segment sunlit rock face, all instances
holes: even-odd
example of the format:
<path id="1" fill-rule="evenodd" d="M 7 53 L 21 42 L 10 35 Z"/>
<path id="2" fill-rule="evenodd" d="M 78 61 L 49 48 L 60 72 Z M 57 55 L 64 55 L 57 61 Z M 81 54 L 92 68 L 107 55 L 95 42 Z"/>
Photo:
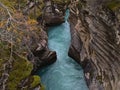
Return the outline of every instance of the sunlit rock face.
<path id="1" fill-rule="evenodd" d="M 90 90 L 119 90 L 120 88 L 120 31 L 119 14 L 119 9 L 115 11 L 112 10 L 108 8 L 107 4 L 106 6 L 107 1 L 112 1 L 110 0 L 81 0 L 82 6 L 81 8 L 78 8 L 78 3 L 74 4 L 71 4 L 70 11 L 71 11 L 71 15 L 70 19 L 71 27 L 72 41 L 71 46 L 69 50 L 69 56 L 70 56 L 76 60 L 77 62 L 81 64 L 84 70 L 86 80 Z"/>

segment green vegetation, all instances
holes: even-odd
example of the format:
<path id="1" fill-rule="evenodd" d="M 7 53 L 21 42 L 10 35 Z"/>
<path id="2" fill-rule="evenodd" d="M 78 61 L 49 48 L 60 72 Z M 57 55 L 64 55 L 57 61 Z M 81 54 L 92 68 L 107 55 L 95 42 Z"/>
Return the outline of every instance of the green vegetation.
<path id="1" fill-rule="evenodd" d="M 11 70 L 9 70 L 9 75 L 6 85 L 7 83 L 7 88 L 10 90 L 14 90 L 16 89 L 18 85 L 21 81 L 22 80 L 29 77 L 30 74 L 33 67 L 32 67 L 33 65 L 29 62 L 28 62 L 24 56 L 21 56 L 14 54 L 13 53 L 12 58 L 13 61 Z M 5 70 L 8 71 L 9 67 L 4 70 L 3 69 L 4 64 L 8 62 L 9 62 L 10 58 L 10 49 L 4 41 L 4 43 L 0 42 L 0 51 L 3 53 L 0 53 L 0 76 L 1 78 L 2 74 Z M 40 77 L 36 76 L 31 76 L 29 79 L 28 83 L 27 81 L 26 89 L 24 90 L 28 90 L 27 87 L 28 89 L 27 85 L 31 87 L 32 88 L 33 88 L 39 84 L 40 84 Z M 42 88 L 41 86 L 42 90 L 44 90 L 44 89 L 43 85 Z"/>
<path id="2" fill-rule="evenodd" d="M 8 74 L 10 75 L 7 84 L 8 82 L 8 86 L 9 90 L 14 90 L 20 82 L 20 81 L 30 75 L 32 68 L 32 64 L 23 58 L 21 58 L 18 56 L 14 55 L 14 59 L 15 59 L 13 63 L 13 67 L 10 73 Z"/>
<path id="3" fill-rule="evenodd" d="M 107 5 L 110 9 L 114 11 L 115 10 L 119 8 L 120 8 L 120 0 L 114 0 L 109 2 L 108 1 Z"/>
<path id="4" fill-rule="evenodd" d="M 4 44 L 6 43 L 1 43 L 0 41 L 0 53 L 1 51 L 0 56 L 0 77 L 1 77 L 4 70 L 3 69 L 4 63 L 7 62 L 10 56 L 10 51 L 8 50 L 6 45 Z"/>
<path id="5" fill-rule="evenodd" d="M 25 83 L 25 89 L 23 90 L 29 90 L 29 88 L 33 88 L 37 85 L 40 84 L 40 78 L 39 78 L 35 76 L 30 76 L 33 65 L 28 61 L 27 60 L 26 56 L 28 52 L 31 52 L 31 49 L 35 48 L 33 44 L 37 44 L 36 43 L 39 39 L 41 31 L 41 28 L 38 26 L 36 25 L 38 24 L 34 17 L 33 15 L 31 18 L 31 15 L 37 13 L 38 16 L 41 13 L 41 10 L 42 6 L 38 11 L 38 7 L 35 12 L 31 12 L 30 14 L 24 15 L 22 10 L 23 10 L 27 2 L 27 0 L 0 0 L 0 39 L 0 78 L 5 74 L 7 75 L 6 78 L 7 80 L 5 84 L 6 84 L 6 89 L 9 90 L 16 90 L 19 85 L 21 82 L 23 80 L 28 78 L 28 81 L 26 85 Z M 34 40 L 36 40 L 36 42 L 33 42 L 31 46 L 32 39 L 33 41 L 33 37 L 34 35 Z M 44 90 L 44 88 L 45 87 L 40 87 L 43 88 L 42 90 Z M 38 13 L 39 11 L 40 13 Z M 18 2 L 19 1 L 21 2 Z M 33 9 L 34 11 L 34 8 Z M 7 73 L 4 73 L 5 72 Z"/>
<path id="6" fill-rule="evenodd" d="M 34 80 L 33 84 L 32 82 L 32 87 L 35 87 L 38 83 L 39 85 L 40 79 L 40 77 L 38 76 L 33 76 Z"/>
<path id="7" fill-rule="evenodd" d="M 34 80 L 31 85 L 32 87 L 36 87 L 36 85 L 38 85 L 40 81 L 40 77 L 36 75 L 35 76 L 34 74 L 33 79 Z M 39 90 L 45 90 L 45 89 L 44 85 L 40 85 L 41 87 L 41 89 Z"/>
<path id="8" fill-rule="evenodd" d="M 55 3 L 60 4 L 66 4 L 70 2 L 70 0 L 51 0 Z"/>
<path id="9" fill-rule="evenodd" d="M 44 7 L 44 3 L 43 0 L 33 0 L 36 1 L 36 5 L 34 7 L 27 11 L 28 12 L 31 19 L 35 19 L 41 15 L 43 14 L 42 11 Z"/>

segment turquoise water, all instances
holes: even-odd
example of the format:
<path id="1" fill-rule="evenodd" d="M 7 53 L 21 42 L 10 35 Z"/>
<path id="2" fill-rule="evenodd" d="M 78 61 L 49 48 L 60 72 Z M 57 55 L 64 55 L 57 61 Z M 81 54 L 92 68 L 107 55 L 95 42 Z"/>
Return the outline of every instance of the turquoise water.
<path id="1" fill-rule="evenodd" d="M 46 89 L 47 90 L 88 90 L 88 89 L 85 82 L 84 77 L 83 71 L 80 65 L 75 62 L 74 60 L 69 57 L 68 56 L 68 51 L 70 44 L 71 41 L 70 30 L 69 24 L 66 20 L 66 22 L 58 26 L 52 27 L 48 30 L 48 45 L 51 51 L 52 50 L 57 52 L 57 61 L 53 64 L 39 71 L 39 74 L 41 78 L 42 83 L 45 85 Z M 64 18 L 67 20 L 69 13 L 68 9 L 67 12 L 66 10 L 67 16 Z"/>

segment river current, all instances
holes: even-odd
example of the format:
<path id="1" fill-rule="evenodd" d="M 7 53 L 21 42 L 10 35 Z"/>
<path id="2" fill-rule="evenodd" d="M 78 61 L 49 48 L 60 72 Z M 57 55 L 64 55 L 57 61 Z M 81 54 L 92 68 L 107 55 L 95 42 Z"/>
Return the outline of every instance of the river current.
<path id="1" fill-rule="evenodd" d="M 83 71 L 80 65 L 73 60 L 73 59 L 68 56 L 68 52 L 70 45 L 71 41 L 70 26 L 67 20 L 69 15 L 69 10 L 66 11 L 65 23 L 62 24 L 58 26 L 56 26 L 49 28 L 48 33 L 48 46 L 50 50 L 55 51 L 56 51 L 57 55 L 57 61 L 53 64 L 40 70 L 39 73 L 39 74 L 41 78 L 42 83 L 45 85 L 46 89 L 47 90 L 88 90 L 84 77 Z"/>

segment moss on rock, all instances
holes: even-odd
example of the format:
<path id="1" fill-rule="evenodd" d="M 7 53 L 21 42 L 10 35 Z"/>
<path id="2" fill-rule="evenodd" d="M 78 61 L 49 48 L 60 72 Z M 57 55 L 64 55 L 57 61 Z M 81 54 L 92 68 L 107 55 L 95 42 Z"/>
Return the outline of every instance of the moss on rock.
<path id="1" fill-rule="evenodd" d="M 51 0 L 55 3 L 60 4 L 66 4 L 71 1 L 69 0 Z"/>
<path id="2" fill-rule="evenodd" d="M 110 9 L 114 11 L 115 10 L 119 8 L 120 8 L 120 1 L 118 0 L 115 0 L 108 2 L 107 5 Z"/>
<path id="3" fill-rule="evenodd" d="M 31 87 L 35 87 L 38 83 L 39 85 L 40 79 L 40 77 L 35 75 L 33 76 L 34 80 L 31 85 L 33 86 Z"/>
<path id="4" fill-rule="evenodd" d="M 18 83 L 24 78 L 30 75 L 32 68 L 32 64 L 27 61 L 26 59 L 22 58 L 19 57 L 15 55 L 14 59 L 15 57 L 15 59 L 13 63 L 13 67 L 10 73 L 9 74 L 9 78 L 7 84 L 8 82 L 7 86 L 8 85 L 9 90 L 15 90 L 13 89 L 17 88 Z"/>
<path id="5" fill-rule="evenodd" d="M 33 67 L 34 66 L 23 57 L 21 57 L 15 54 L 13 54 L 13 60 L 14 60 L 12 64 L 12 67 L 9 67 L 3 70 L 4 64 L 7 64 L 5 63 L 9 62 L 9 56 L 10 54 L 9 49 L 4 49 L 2 50 L 0 49 L 2 52 L 1 54 L 0 52 L 0 66 L 1 64 L 0 69 L 1 69 L 0 72 L 0 76 L 2 79 L 2 74 L 7 71 L 9 71 L 8 74 L 9 74 L 6 84 L 8 90 L 17 90 L 15 89 L 19 90 L 21 88 L 25 89 L 23 90 L 27 90 L 37 87 L 39 84 L 41 89 L 41 90 L 45 90 L 44 89 L 43 85 L 40 84 L 40 77 L 35 75 L 36 76 L 32 75 L 34 76 L 29 75 L 31 74 L 31 71 Z M 21 86 L 19 89 L 18 86 L 21 85 Z M 1 44 L 0 47 L 1 49 Z M 9 69 L 10 68 L 12 69 Z"/>

